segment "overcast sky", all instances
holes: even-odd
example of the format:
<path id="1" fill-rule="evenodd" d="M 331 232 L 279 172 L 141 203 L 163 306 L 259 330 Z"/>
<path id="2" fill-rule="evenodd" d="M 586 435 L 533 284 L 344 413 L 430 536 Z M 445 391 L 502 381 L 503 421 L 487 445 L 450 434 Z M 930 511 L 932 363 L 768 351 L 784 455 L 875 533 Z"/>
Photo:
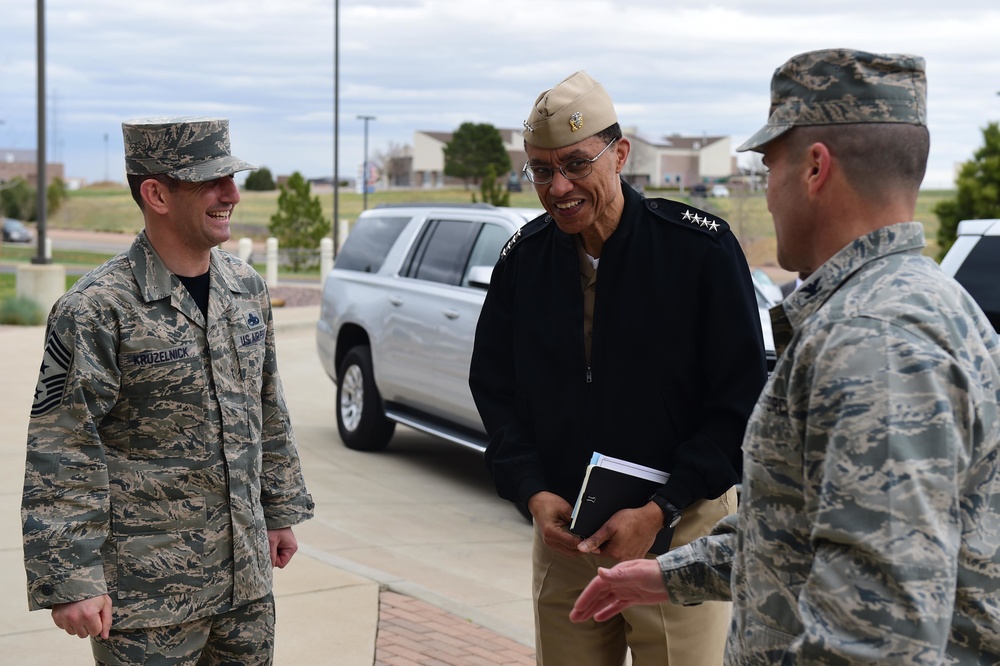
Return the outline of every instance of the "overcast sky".
<path id="1" fill-rule="evenodd" d="M 773 69 L 798 52 L 835 47 L 919 54 L 927 59 L 931 156 L 925 187 L 952 187 L 955 167 L 982 145 L 982 127 L 1000 118 L 1000 4 L 993 0 L 840 0 L 829 4 L 779 0 L 494 0 L 340 0 L 340 174 L 354 175 L 363 159 L 363 123 L 357 116 L 370 114 L 369 153 L 412 142 L 415 130 L 452 131 L 464 120 L 519 128 L 536 96 L 579 68 L 601 81 L 615 102 L 621 124 L 653 139 L 670 134 L 731 136 L 733 149 L 765 122 Z M 308 177 L 329 176 L 333 170 L 334 0 L 286 0 L 256 3 L 245 0 L 46 0 L 46 31 L 49 157 L 65 164 L 68 177 L 123 180 L 121 121 L 153 115 L 221 115 L 231 118 L 233 153 L 282 175 L 298 170 Z M 34 149 L 36 142 L 36 2 L 0 0 L 0 148 Z"/>

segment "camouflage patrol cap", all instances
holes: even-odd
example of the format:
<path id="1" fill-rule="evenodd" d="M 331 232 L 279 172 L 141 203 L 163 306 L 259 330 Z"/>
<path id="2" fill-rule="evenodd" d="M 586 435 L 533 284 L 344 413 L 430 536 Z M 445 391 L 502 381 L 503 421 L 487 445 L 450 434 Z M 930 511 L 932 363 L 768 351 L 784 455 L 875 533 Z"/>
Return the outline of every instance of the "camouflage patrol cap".
<path id="1" fill-rule="evenodd" d="M 544 149 L 556 149 L 577 143 L 597 134 L 618 122 L 617 117 L 611 98 L 602 86 L 581 69 L 563 80 L 553 88 L 542 93 L 538 96 L 524 125 L 523 137 L 528 145 Z"/>
<path id="2" fill-rule="evenodd" d="M 150 175 L 165 174 L 182 181 L 201 182 L 231 175 L 237 172 L 256 169 L 256 167 L 231 155 L 228 119 L 219 118 L 185 117 L 157 117 L 128 121 L 122 124 L 125 149 L 126 173 L 130 175 Z"/>
<path id="3" fill-rule="evenodd" d="M 831 49 L 810 52 L 794 56 L 775 71 L 771 84 L 771 105 L 767 124 L 738 148 L 738 152 L 756 150 L 795 126 L 876 123 L 898 123 L 926 125 L 926 80 L 924 59 L 918 56 L 895 54 L 880 54 L 844 49 Z"/>

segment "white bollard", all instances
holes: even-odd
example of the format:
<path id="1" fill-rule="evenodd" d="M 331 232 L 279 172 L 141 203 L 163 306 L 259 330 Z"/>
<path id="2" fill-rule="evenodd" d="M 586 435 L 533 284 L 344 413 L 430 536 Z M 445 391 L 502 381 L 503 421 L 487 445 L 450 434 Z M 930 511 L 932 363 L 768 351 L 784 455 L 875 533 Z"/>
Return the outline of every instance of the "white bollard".
<path id="1" fill-rule="evenodd" d="M 238 257 L 245 262 L 249 262 L 253 251 L 253 244 L 252 239 L 245 237 L 239 238 L 238 247 Z"/>
<path id="2" fill-rule="evenodd" d="M 52 253 L 53 245 L 51 237 L 46 236 L 44 240 L 44 255 L 47 261 L 51 263 L 52 257 Z"/>
<path id="3" fill-rule="evenodd" d="M 320 280 L 322 284 L 326 276 L 333 267 L 333 240 L 328 237 L 323 237 L 320 242 Z"/>
<path id="4" fill-rule="evenodd" d="M 278 242 L 276 238 L 271 237 L 266 240 L 266 281 L 269 287 L 273 287 L 278 285 Z"/>
<path id="5" fill-rule="evenodd" d="M 347 219 L 342 219 L 338 221 L 338 244 L 337 253 L 339 254 L 348 235 L 349 231 L 349 225 Z"/>

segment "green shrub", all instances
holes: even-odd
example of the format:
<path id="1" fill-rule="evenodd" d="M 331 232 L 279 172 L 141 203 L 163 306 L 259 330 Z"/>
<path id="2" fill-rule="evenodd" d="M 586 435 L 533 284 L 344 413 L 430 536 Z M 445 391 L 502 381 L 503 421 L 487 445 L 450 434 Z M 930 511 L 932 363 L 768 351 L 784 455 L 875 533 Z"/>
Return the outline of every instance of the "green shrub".
<path id="1" fill-rule="evenodd" d="M 0 302 L 0 324 L 11 325 L 41 325 L 44 321 L 44 315 L 39 306 L 34 300 L 24 297 L 13 297 Z"/>

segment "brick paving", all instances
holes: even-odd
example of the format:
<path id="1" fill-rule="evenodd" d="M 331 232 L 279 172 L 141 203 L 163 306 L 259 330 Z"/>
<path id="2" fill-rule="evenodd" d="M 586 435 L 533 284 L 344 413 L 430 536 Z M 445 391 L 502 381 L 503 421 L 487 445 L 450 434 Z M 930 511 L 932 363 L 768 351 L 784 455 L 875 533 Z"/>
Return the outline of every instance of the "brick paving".
<path id="1" fill-rule="evenodd" d="M 375 666 L 534 666 L 535 662 L 533 649 L 422 601 L 389 591 L 382 591 L 380 595 L 379 621 L 376 643 Z"/>

